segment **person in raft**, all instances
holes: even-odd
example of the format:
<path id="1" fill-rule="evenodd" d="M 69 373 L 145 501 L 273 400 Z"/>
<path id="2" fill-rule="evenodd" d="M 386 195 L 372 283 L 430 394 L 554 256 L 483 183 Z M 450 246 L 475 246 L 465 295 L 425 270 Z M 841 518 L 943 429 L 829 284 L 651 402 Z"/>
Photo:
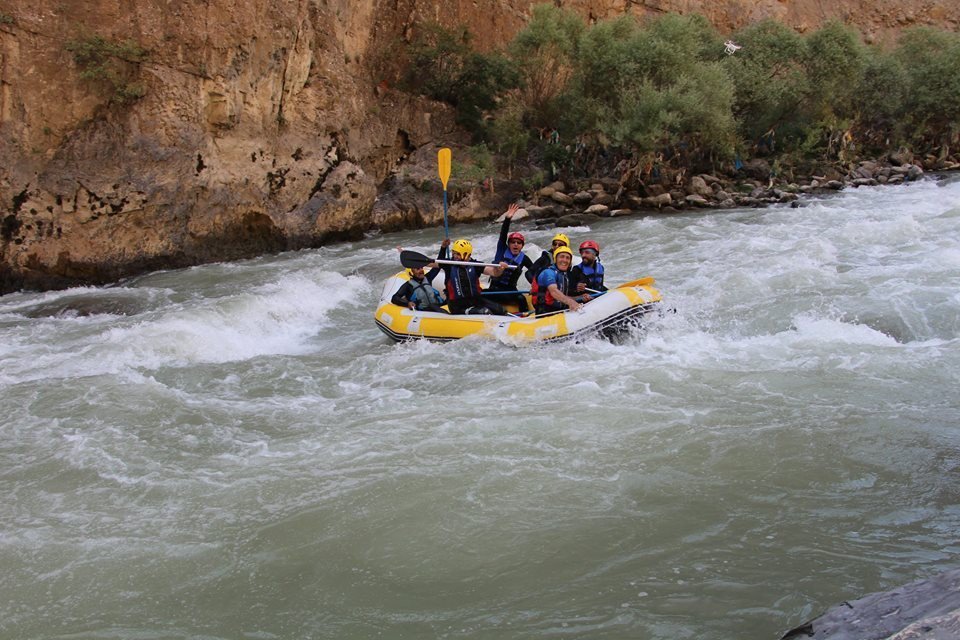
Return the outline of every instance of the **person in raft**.
<path id="1" fill-rule="evenodd" d="M 528 271 L 527 277 L 529 278 L 531 283 L 535 283 L 538 276 L 542 271 L 552 265 L 554 261 L 553 253 L 559 246 L 570 246 L 570 240 L 564 233 L 557 233 L 553 238 L 551 244 L 551 249 L 548 251 L 544 250 Z"/>
<path id="2" fill-rule="evenodd" d="M 507 269 L 499 278 L 492 278 L 487 291 L 496 292 L 513 292 L 513 294 L 497 295 L 496 300 L 501 303 L 512 302 L 517 304 L 521 313 L 529 310 L 525 296 L 517 291 L 521 271 L 525 269 L 528 282 L 532 282 L 530 271 L 533 267 L 533 262 L 522 250 L 525 243 L 525 238 L 523 234 L 518 232 L 509 232 L 511 221 L 520 207 L 516 204 L 511 204 L 505 213 L 493 262 L 504 262 L 517 268 Z"/>
<path id="3" fill-rule="evenodd" d="M 571 275 L 574 285 L 574 291 L 578 294 L 585 294 L 583 300 L 588 302 L 591 298 L 586 290 L 590 288 L 594 292 L 602 292 L 608 290 L 604 285 L 604 268 L 599 259 L 600 247 L 594 240 L 586 240 L 578 247 L 582 262 L 572 268 Z"/>
<path id="4" fill-rule="evenodd" d="M 448 313 L 442 306 L 444 302 L 439 291 L 432 286 L 432 281 L 440 272 L 439 266 L 431 262 L 431 270 L 425 274 L 423 266 L 406 269 L 410 279 L 401 286 L 391 299 L 392 303 L 399 306 L 405 306 L 413 310 L 430 311 L 444 313 Z"/>
<path id="5" fill-rule="evenodd" d="M 573 283 L 570 276 L 573 253 L 569 246 L 559 246 L 554 251 L 554 264 L 543 270 L 537 278 L 538 286 L 535 310 L 538 315 L 562 310 L 566 307 L 573 311 L 580 310 L 581 302 L 573 297 Z"/>
<path id="6" fill-rule="evenodd" d="M 440 268 L 444 271 L 446 281 L 447 305 L 451 314 L 483 314 L 506 315 L 504 308 L 498 303 L 482 298 L 481 294 L 480 275 L 485 274 L 495 278 L 502 276 L 508 265 L 502 260 L 497 266 L 485 266 L 472 258 L 472 245 L 467 239 L 457 239 L 452 246 L 452 257 L 453 261 L 476 263 L 477 266 L 441 264 Z M 446 246 L 442 245 L 440 251 L 441 257 L 446 253 Z"/>

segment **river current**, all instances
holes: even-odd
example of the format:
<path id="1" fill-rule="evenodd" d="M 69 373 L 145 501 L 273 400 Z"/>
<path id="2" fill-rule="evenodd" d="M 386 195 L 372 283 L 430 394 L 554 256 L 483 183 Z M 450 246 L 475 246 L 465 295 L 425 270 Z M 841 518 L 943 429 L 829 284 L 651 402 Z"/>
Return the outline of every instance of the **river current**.
<path id="1" fill-rule="evenodd" d="M 771 639 L 838 603 L 960 566 L 960 175 L 898 186 L 852 189 L 789 206 L 613 219 L 565 230 L 576 244 L 590 236 L 602 245 L 608 284 L 654 275 L 668 312 L 616 345 L 599 339 L 519 348 L 482 340 L 394 345 L 376 329 L 372 315 L 385 277 L 398 270 L 397 245 L 433 255 L 442 232 L 428 229 L 252 260 L 144 275 L 113 286 L 4 296 L 0 306 L 0 639 L 554 638 L 700 640 Z M 493 256 L 497 224 L 453 227 L 472 239 L 478 257 Z M 535 257 L 554 233 L 517 223 Z"/>

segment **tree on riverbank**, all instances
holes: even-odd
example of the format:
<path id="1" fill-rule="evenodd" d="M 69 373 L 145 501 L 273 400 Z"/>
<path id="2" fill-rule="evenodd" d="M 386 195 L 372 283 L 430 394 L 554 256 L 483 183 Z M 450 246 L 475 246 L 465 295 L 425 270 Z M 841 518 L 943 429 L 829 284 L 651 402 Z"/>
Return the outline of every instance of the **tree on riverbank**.
<path id="1" fill-rule="evenodd" d="M 736 165 L 743 159 L 767 155 L 788 166 L 848 163 L 859 157 L 882 154 L 901 147 L 943 159 L 957 152 L 960 140 L 960 34 L 925 28 L 906 30 L 894 48 L 866 45 L 855 30 L 833 21 L 804 36 L 772 20 L 752 25 L 729 37 L 742 48 L 726 54 L 723 37 L 701 16 L 666 15 L 644 23 L 628 16 L 587 25 L 573 11 L 541 4 L 506 51 L 481 54 L 469 50 L 469 36 L 446 39 L 460 43 L 455 47 L 424 47 L 422 38 L 413 45 L 414 71 L 423 92 L 456 105 L 473 134 L 511 162 L 546 164 L 557 172 L 596 174 L 623 162 L 647 172 L 654 166 L 705 171 Z M 435 42 L 444 42 L 444 30 L 432 26 L 429 37 Z M 444 65 L 452 48 L 464 62 Z M 424 69 L 460 70 L 450 75 L 424 73 Z"/>

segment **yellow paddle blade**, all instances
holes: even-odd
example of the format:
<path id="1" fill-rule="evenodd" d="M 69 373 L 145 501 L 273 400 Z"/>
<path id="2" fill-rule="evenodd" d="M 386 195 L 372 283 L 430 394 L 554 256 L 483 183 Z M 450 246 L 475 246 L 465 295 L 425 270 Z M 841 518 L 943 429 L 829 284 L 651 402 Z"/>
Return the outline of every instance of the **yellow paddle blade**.
<path id="1" fill-rule="evenodd" d="M 438 152 L 438 164 L 439 174 L 444 190 L 446 190 L 451 171 L 451 148 L 441 148 Z"/>
<path id="2" fill-rule="evenodd" d="M 654 277 L 645 277 L 619 285 L 617 288 L 650 285 L 655 282 Z"/>

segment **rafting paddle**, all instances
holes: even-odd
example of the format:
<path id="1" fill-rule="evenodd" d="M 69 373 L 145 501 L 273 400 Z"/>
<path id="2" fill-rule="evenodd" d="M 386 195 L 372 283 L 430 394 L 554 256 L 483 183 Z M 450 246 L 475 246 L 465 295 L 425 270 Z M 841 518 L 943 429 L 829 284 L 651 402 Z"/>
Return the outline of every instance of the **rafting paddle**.
<path id="1" fill-rule="evenodd" d="M 447 186 L 451 171 L 451 150 L 448 148 L 441 148 L 438 152 L 438 169 L 439 175 L 443 188 L 443 205 L 444 227 L 445 238 L 449 239 L 449 234 L 447 218 L 447 211 L 448 207 L 447 200 Z"/>
<path id="2" fill-rule="evenodd" d="M 416 268 L 425 267 L 431 263 L 470 266 L 484 266 L 499 267 L 498 263 L 486 263 L 467 261 L 460 261 L 437 259 L 432 258 L 420 253 L 408 250 L 402 250 L 400 256 L 401 265 L 407 268 Z M 515 269 L 517 265 L 509 265 L 505 268 L 511 269 Z"/>

